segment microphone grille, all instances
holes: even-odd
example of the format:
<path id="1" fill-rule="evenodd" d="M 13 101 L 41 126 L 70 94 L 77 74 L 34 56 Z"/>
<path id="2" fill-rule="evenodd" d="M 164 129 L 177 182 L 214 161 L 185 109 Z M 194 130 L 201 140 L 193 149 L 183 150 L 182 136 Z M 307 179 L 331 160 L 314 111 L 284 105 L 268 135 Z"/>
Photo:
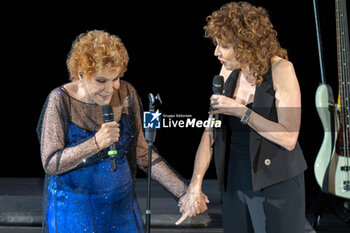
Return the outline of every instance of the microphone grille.
<path id="1" fill-rule="evenodd" d="M 114 115 L 113 110 L 111 105 L 103 105 L 102 108 L 102 115 L 104 123 L 114 121 Z"/>
<path id="2" fill-rule="evenodd" d="M 215 94 L 222 94 L 224 87 L 224 80 L 223 76 L 219 75 L 215 75 L 213 79 L 212 87 L 214 95 Z"/>

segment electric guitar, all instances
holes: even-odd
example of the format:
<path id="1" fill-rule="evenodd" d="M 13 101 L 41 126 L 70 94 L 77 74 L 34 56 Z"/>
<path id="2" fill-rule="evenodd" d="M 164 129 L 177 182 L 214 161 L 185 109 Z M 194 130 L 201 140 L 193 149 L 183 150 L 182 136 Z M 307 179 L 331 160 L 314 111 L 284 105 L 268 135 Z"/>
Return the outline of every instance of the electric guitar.
<path id="1" fill-rule="evenodd" d="M 338 100 L 335 104 L 331 87 L 325 83 L 323 75 L 323 67 L 321 70 L 322 82 L 317 89 L 315 100 L 316 107 L 324 129 L 324 138 L 318 154 L 315 161 L 314 170 L 316 179 L 323 192 L 334 194 L 339 197 L 350 199 L 350 152 L 349 148 L 350 108 L 350 73 L 349 38 L 346 5 L 346 0 L 335 0 L 336 8 L 337 41 L 338 59 L 339 91 Z M 319 46 L 320 63 L 322 64 L 321 59 L 319 36 L 319 31 L 317 31 Z"/>

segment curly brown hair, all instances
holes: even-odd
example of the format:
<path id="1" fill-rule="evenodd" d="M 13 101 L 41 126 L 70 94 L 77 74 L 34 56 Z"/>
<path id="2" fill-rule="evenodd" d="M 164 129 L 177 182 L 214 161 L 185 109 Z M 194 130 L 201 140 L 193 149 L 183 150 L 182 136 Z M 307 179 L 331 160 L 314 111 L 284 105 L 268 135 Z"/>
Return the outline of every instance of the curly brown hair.
<path id="1" fill-rule="evenodd" d="M 73 81 L 79 78 L 78 72 L 89 79 L 90 75 L 103 69 L 107 69 L 110 71 L 120 71 L 120 77 L 122 77 L 126 70 L 129 59 L 127 51 L 120 38 L 116 36 L 100 30 L 93 30 L 86 33 L 80 34 L 73 43 L 66 62 L 70 76 L 70 79 Z"/>
<path id="2" fill-rule="evenodd" d="M 207 25 L 204 26 L 205 32 L 205 37 L 211 38 L 214 43 L 215 44 L 219 43 L 223 45 L 232 45 L 235 52 L 235 57 L 242 67 L 246 66 L 251 70 L 258 86 L 261 84 L 264 75 L 269 71 L 272 56 L 278 56 L 288 60 L 287 51 L 281 47 L 277 39 L 277 33 L 274 29 L 267 12 L 263 7 L 256 7 L 246 2 L 231 2 L 222 6 L 219 10 L 215 11 L 211 15 L 207 17 Z"/>

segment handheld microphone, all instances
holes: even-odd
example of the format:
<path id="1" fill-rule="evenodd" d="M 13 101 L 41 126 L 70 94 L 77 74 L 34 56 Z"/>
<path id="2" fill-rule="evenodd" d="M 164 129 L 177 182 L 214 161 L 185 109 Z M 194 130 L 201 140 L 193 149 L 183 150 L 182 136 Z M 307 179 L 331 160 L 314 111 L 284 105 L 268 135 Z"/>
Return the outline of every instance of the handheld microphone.
<path id="1" fill-rule="evenodd" d="M 106 123 L 114 121 L 114 115 L 113 110 L 111 105 L 103 105 L 102 108 L 102 112 L 103 122 Z M 117 162 L 116 158 L 117 154 L 117 151 L 115 147 L 115 143 L 113 143 L 113 144 L 109 146 L 108 157 L 109 155 L 111 166 L 111 170 L 114 172 L 117 168 Z"/>
<path id="2" fill-rule="evenodd" d="M 213 79 L 212 85 L 213 94 L 221 94 L 223 93 L 224 85 L 224 80 L 223 76 L 219 75 L 215 75 Z"/>
<path id="3" fill-rule="evenodd" d="M 219 75 L 215 75 L 213 79 L 212 86 L 213 94 L 216 94 L 221 95 L 223 93 L 224 85 L 224 80 L 223 76 Z M 213 127 L 213 136 L 214 140 L 216 140 L 217 134 L 217 132 L 215 127 Z M 214 119 L 215 119 L 214 124 L 215 122 L 215 121 L 219 120 L 219 114 L 215 114 Z"/>
<path id="4" fill-rule="evenodd" d="M 216 94 L 221 95 L 223 93 L 224 85 L 224 80 L 223 76 L 219 75 L 215 75 L 213 79 L 212 86 L 213 94 Z M 215 114 L 215 120 L 218 120 L 219 118 L 219 114 Z"/>

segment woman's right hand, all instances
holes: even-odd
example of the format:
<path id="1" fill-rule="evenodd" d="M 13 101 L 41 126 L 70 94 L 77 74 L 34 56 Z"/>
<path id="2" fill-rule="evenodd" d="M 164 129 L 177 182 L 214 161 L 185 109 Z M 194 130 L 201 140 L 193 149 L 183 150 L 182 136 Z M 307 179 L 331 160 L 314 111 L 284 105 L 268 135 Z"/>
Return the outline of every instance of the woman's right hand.
<path id="1" fill-rule="evenodd" d="M 119 131 L 120 133 L 119 125 L 117 122 L 113 121 L 114 122 L 103 123 L 100 129 L 96 134 L 96 141 L 100 149 L 103 149 L 111 145 L 119 140 Z"/>

